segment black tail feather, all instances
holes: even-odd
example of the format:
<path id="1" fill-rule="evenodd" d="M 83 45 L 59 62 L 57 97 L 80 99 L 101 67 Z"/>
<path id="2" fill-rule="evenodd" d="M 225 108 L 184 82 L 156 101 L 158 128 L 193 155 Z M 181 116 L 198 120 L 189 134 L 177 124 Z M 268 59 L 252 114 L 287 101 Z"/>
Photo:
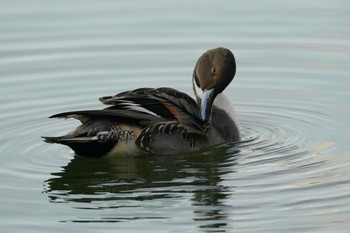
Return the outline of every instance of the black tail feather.
<path id="1" fill-rule="evenodd" d="M 41 139 L 42 137 L 44 141 L 48 143 L 60 143 L 60 139 L 63 137 L 50 137 L 42 136 Z"/>
<path id="2" fill-rule="evenodd" d="M 68 146 L 73 150 L 74 150 L 76 154 L 89 157 L 101 157 L 105 155 L 112 149 L 116 142 L 110 142 L 112 141 L 102 143 L 95 139 L 86 137 L 80 137 L 82 138 L 76 137 L 77 138 L 67 136 L 63 136 L 59 137 L 42 137 L 46 143 L 55 143 L 62 144 Z"/>

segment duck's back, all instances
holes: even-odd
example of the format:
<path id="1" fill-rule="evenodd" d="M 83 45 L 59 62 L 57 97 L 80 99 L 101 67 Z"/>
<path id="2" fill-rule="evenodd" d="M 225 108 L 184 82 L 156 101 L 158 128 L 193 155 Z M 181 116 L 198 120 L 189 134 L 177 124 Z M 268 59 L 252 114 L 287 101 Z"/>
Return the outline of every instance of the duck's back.
<path id="1" fill-rule="evenodd" d="M 185 151 L 197 150 L 202 147 L 203 141 L 206 140 L 202 127 L 202 123 L 198 117 L 199 108 L 195 101 L 186 94 L 170 88 L 160 88 L 156 89 L 148 88 L 143 88 L 121 93 L 115 96 L 101 97 L 100 101 L 111 106 L 101 110 L 94 110 L 67 112 L 54 115 L 52 118 L 74 118 L 80 120 L 82 124 L 76 129 L 67 135 L 59 137 L 44 137 L 47 142 L 64 144 L 72 148 L 77 154 L 85 156 L 121 155 L 136 155 L 146 153 L 155 153 L 168 154 Z"/>

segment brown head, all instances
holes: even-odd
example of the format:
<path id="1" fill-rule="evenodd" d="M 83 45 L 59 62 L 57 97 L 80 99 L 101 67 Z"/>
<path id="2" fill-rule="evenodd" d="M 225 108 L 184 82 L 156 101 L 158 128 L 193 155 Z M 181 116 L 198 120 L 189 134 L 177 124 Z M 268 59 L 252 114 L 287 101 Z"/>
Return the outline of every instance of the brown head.
<path id="1" fill-rule="evenodd" d="M 200 116 L 203 121 L 208 121 L 211 115 L 212 107 L 215 97 L 223 91 L 227 87 L 234 77 L 236 72 L 236 65 L 234 56 L 231 51 L 225 48 L 220 47 L 218 48 L 212 49 L 205 52 L 198 60 L 194 70 L 193 77 L 193 83 L 194 91 L 196 95 L 198 103 L 201 103 L 200 110 L 201 108 Z"/>

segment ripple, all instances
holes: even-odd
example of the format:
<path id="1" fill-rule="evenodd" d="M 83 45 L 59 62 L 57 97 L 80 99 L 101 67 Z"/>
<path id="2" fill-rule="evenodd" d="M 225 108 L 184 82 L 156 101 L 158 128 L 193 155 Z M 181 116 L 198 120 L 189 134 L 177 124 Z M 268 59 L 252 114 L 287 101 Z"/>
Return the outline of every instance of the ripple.
<path id="1" fill-rule="evenodd" d="M 322 156 L 335 152 L 336 148 L 336 144 L 333 140 L 327 133 L 331 127 L 341 133 L 341 129 L 335 128 L 329 116 L 323 113 L 308 109 L 297 109 L 293 107 L 263 106 L 258 107 L 244 106 L 245 108 L 254 109 L 247 112 L 241 113 L 242 127 L 245 142 L 240 148 L 245 156 L 249 158 L 240 163 L 240 166 L 251 168 L 262 165 L 271 166 L 271 170 L 266 175 L 273 175 L 279 172 L 288 173 L 303 172 L 324 172 L 318 170 L 325 162 L 319 159 Z M 310 137 L 310 132 L 314 135 L 318 137 Z"/>
<path id="2" fill-rule="evenodd" d="M 57 145 L 49 145 L 42 142 L 40 136 L 62 134 L 76 126 L 79 122 L 47 119 L 49 115 L 62 111 L 77 109 L 101 107 L 96 98 L 105 92 L 104 84 L 95 81 L 90 85 L 78 90 L 69 91 L 72 87 L 68 82 L 72 77 L 79 78 L 84 76 L 84 73 L 52 76 L 52 82 L 35 84 L 36 80 L 45 81 L 45 76 L 28 81 L 20 88 L 34 88 L 35 92 L 26 98 L 14 98 L 2 106 L 4 112 L 1 118 L 6 121 L 7 135 L 1 134 L 2 150 L 11 152 L 17 156 L 3 155 L 6 162 L 2 164 L 1 173 L 6 174 L 7 180 L 0 185 L 1 189 L 8 189 L 14 183 L 19 184 L 15 191 L 26 191 L 25 182 L 43 182 L 43 190 L 51 203 L 69 205 L 77 216 L 60 217 L 61 222 L 115 223 L 146 220 L 172 220 L 181 221 L 178 216 L 187 214 L 189 202 L 196 214 L 194 221 L 206 222 L 208 229 L 221 222 L 226 223 L 234 220 L 239 229 L 257 229 L 273 218 L 277 221 L 285 220 L 281 216 L 291 215 L 298 221 L 315 211 L 327 212 L 330 207 L 340 209 L 343 202 L 349 199 L 348 179 L 335 176 L 340 171 L 344 174 L 350 161 L 344 160 L 341 167 L 338 161 L 330 162 L 329 155 L 342 153 L 332 136 L 343 132 L 339 123 L 333 121 L 334 115 L 320 110 L 331 107 L 326 103 L 314 105 L 312 101 L 302 100 L 289 101 L 287 93 L 284 100 L 272 100 L 269 95 L 264 97 L 254 96 L 240 102 L 237 108 L 241 122 L 243 142 L 219 146 L 210 151 L 190 156 L 169 157 L 138 159 L 123 158 L 94 160 L 75 157 L 71 149 Z M 96 75 L 101 74 L 107 77 L 106 84 L 119 83 L 112 78 L 121 73 L 97 73 L 87 77 L 93 79 Z M 275 93 L 280 82 L 265 91 Z M 124 87 L 130 86 L 133 81 L 123 78 Z M 106 89 L 113 93 L 121 89 L 111 86 Z M 250 89 L 242 84 L 240 93 Z M 44 93 L 52 89 L 52 93 L 49 97 Z M 333 193 L 330 188 L 345 192 Z M 317 214 L 320 219 L 325 219 L 325 215 Z M 145 211 L 141 214 L 134 213 L 141 209 Z M 255 223 L 247 226 L 245 222 Z M 169 208 L 175 211 L 169 214 Z M 271 214 L 262 214 L 269 210 Z M 314 197 L 316 191 L 318 196 Z"/>
<path id="3" fill-rule="evenodd" d="M 333 204 L 339 208 L 341 201 L 349 198 L 348 190 L 343 194 L 326 191 L 331 187 L 338 189 L 349 184 L 347 179 L 342 180 L 336 177 L 336 173 L 346 169 L 347 160 L 341 169 L 337 163 L 330 165 L 329 154 L 335 154 L 339 149 L 331 136 L 342 132 L 341 126 L 333 120 L 333 115 L 319 110 L 332 107 L 326 104 L 314 105 L 312 101 L 302 100 L 276 100 L 269 98 L 272 94 L 261 98 L 257 96 L 242 101 L 237 107 L 241 121 L 243 142 L 219 146 L 201 154 L 168 158 L 126 159 L 121 158 L 113 159 L 92 160 L 75 157 L 71 149 L 57 145 L 46 145 L 40 138 L 43 134 L 52 135 L 62 134 L 76 126 L 79 122 L 47 119 L 49 115 L 62 111 L 77 109 L 101 107 L 96 98 L 106 91 L 104 86 L 100 82 L 94 81 L 88 86 L 62 94 L 62 90 L 69 90 L 73 87 L 67 82 L 73 77 L 79 80 L 85 76 L 85 71 L 80 74 L 69 73 L 52 76 L 50 83 L 42 82 L 36 85 L 35 81 L 45 81 L 45 76 L 26 81 L 27 86 L 20 87 L 33 89 L 37 91 L 27 98 L 14 98 L 4 105 L 2 119 L 6 120 L 8 136 L 1 139 L 6 142 L 0 147 L 5 151 L 14 151 L 16 157 L 5 156 L 7 161 L 2 166 L 2 171 L 9 179 L 1 184 L 2 189 L 10 187 L 12 183 L 23 184 L 24 180 L 33 182 L 42 181 L 45 176 L 44 189 L 51 203 L 64 203 L 79 211 L 79 218 L 64 218 L 59 221 L 66 222 L 116 222 L 135 221 L 150 219 L 178 219 L 176 216 L 187 211 L 186 204 L 179 200 L 186 198 L 191 201 L 197 212 L 196 221 L 213 221 L 220 216 L 239 216 L 238 226 L 243 221 L 255 222 L 259 227 L 259 222 L 266 222 L 271 216 L 256 213 L 252 210 L 263 210 L 269 208 L 282 215 L 288 211 L 296 215 L 302 210 L 307 212 L 317 210 L 326 211 L 326 207 L 331 206 L 334 198 L 340 203 Z M 141 216 L 135 216 L 133 209 L 139 209 L 148 206 L 168 205 L 173 201 L 172 208 L 179 205 L 183 207 L 172 216 L 166 209 L 147 211 Z M 98 72 L 86 77 L 90 80 L 101 74 L 107 77 L 105 83 L 113 84 L 120 81 L 114 80 L 114 76 L 118 76 L 122 73 Z M 275 83 L 266 92 L 276 92 L 280 83 Z M 129 216 L 115 215 L 116 210 L 128 211 Z M 131 86 L 132 80 L 123 78 L 124 87 Z M 114 93 L 121 89 L 110 86 L 106 90 Z M 97 217 L 97 212 L 102 210 L 106 211 L 105 217 Z M 240 93 L 250 89 L 242 84 Z M 49 97 L 44 96 L 48 89 L 53 91 Z M 319 194 L 318 198 L 312 197 L 316 189 Z M 15 83 L 16 81 L 6 80 L 5 83 Z M 17 191 L 27 189 L 18 186 Z M 249 229 L 255 229 L 253 224 Z M 327 133 L 332 129 L 332 134 Z M 129 73 L 130 77 L 135 74 Z M 256 196 L 265 197 L 260 199 Z"/>

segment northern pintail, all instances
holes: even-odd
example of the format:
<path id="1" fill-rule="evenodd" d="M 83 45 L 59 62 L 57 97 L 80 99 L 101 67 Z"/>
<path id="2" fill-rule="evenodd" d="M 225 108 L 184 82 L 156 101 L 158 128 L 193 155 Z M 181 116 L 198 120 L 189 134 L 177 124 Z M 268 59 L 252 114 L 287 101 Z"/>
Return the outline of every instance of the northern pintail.
<path id="1" fill-rule="evenodd" d="M 100 97 L 102 104 L 112 105 L 102 110 L 89 110 L 66 112 L 54 115 L 49 118 L 74 118 L 80 120 L 82 124 L 67 135 L 59 137 L 43 137 L 46 142 L 63 144 L 69 146 L 78 155 L 94 157 L 110 155 L 171 154 L 201 150 L 206 147 L 222 143 L 240 140 L 239 124 L 233 107 L 229 100 L 222 93 L 235 76 L 236 68 L 235 58 L 230 50 L 222 47 L 206 51 L 198 60 L 195 66 L 192 80 L 196 101 L 186 94 L 171 88 L 144 88 L 123 92 L 113 96 Z"/>

